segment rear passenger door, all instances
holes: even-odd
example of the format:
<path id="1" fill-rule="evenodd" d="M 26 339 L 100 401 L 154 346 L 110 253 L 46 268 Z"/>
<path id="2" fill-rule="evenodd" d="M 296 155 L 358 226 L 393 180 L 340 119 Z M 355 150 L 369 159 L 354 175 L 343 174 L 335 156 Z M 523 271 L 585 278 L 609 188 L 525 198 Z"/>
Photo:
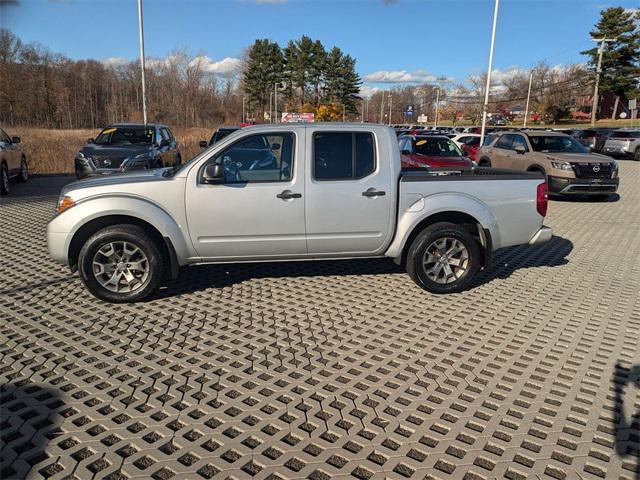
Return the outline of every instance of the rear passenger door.
<path id="1" fill-rule="evenodd" d="M 511 168 L 511 160 L 512 136 L 508 134 L 502 134 L 495 143 L 493 150 L 491 153 L 491 166 L 499 168 Z"/>
<path id="2" fill-rule="evenodd" d="M 307 248 L 310 255 L 340 256 L 382 254 L 393 229 L 395 179 L 391 178 L 390 164 L 380 161 L 377 139 L 372 131 L 335 132 L 319 130 L 307 136 L 307 151 L 310 155 L 309 173 L 306 180 L 305 222 L 306 226 Z"/>

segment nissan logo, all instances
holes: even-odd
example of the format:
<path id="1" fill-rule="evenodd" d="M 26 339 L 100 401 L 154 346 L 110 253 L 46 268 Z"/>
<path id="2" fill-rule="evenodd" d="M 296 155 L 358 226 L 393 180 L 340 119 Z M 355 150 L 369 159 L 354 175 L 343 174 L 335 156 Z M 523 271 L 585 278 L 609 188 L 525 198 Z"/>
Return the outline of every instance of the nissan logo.
<path id="1" fill-rule="evenodd" d="M 108 167 L 109 166 L 111 165 L 111 161 L 109 159 L 105 159 L 104 161 L 104 165 Z M 594 170 L 595 172 L 595 168 L 594 166 Z"/>
<path id="2" fill-rule="evenodd" d="M 592 170 L 593 170 L 594 173 L 598 173 L 600 170 L 600 166 L 598 165 L 594 165 Z"/>

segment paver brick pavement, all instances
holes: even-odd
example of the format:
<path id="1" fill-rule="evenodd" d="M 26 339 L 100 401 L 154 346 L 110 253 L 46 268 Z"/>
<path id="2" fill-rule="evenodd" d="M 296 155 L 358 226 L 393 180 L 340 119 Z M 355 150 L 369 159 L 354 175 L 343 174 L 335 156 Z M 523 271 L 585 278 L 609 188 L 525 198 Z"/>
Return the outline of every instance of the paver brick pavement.
<path id="1" fill-rule="evenodd" d="M 109 479 L 307 478 L 550 479 L 640 478 L 640 163 L 621 162 L 621 196 L 605 203 L 580 200 L 552 200 L 547 221 L 557 235 L 545 246 L 501 250 L 471 291 L 441 297 L 423 292 L 389 260 L 285 263 L 193 267 L 147 302 L 131 305 L 111 305 L 92 298 L 68 270 L 48 260 L 44 232 L 64 178 L 35 178 L 0 201 L 0 446 L 0 478 Z"/>

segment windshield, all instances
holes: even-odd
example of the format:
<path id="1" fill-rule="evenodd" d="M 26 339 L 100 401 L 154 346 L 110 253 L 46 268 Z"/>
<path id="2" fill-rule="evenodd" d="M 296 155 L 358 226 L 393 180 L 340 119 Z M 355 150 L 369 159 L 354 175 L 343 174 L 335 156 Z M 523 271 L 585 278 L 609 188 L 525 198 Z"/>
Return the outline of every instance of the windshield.
<path id="1" fill-rule="evenodd" d="M 550 152 L 575 153 L 588 153 L 590 151 L 572 137 L 563 135 L 553 136 L 542 136 L 532 135 L 529 137 L 533 150 L 545 153 Z"/>
<path id="2" fill-rule="evenodd" d="M 618 139 L 639 138 L 640 138 L 640 131 L 615 131 L 617 132 L 613 132 L 609 135 L 611 138 Z"/>
<path id="3" fill-rule="evenodd" d="M 153 144 L 155 135 L 155 128 L 135 127 L 111 127 L 105 129 L 99 134 L 94 143 L 98 145 L 121 145 L 144 144 Z"/>
<path id="4" fill-rule="evenodd" d="M 455 143 L 447 138 L 418 138 L 415 142 L 415 151 L 418 155 L 422 155 L 434 157 L 463 157 L 462 153 Z"/>

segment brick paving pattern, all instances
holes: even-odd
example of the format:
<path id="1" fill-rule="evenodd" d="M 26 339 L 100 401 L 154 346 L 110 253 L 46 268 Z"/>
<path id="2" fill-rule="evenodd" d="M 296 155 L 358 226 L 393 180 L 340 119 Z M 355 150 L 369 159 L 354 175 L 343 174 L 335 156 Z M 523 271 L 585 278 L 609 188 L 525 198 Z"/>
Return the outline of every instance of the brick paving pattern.
<path id="1" fill-rule="evenodd" d="M 60 187 L 68 178 L 35 178 L 0 201 L 0 440 L 1 478 L 108 479 L 311 478 L 513 479 L 640 479 L 640 163 L 622 161 L 620 198 L 605 202 L 552 200 L 547 221 L 557 235 L 544 247 L 520 247 L 499 252 L 492 267 L 482 274 L 476 287 L 459 295 L 435 296 L 422 291 L 390 261 L 382 260 L 193 267 L 183 272 L 179 281 L 138 305 L 112 305 L 98 301 L 86 293 L 77 277 L 47 258 L 44 232 Z"/>

